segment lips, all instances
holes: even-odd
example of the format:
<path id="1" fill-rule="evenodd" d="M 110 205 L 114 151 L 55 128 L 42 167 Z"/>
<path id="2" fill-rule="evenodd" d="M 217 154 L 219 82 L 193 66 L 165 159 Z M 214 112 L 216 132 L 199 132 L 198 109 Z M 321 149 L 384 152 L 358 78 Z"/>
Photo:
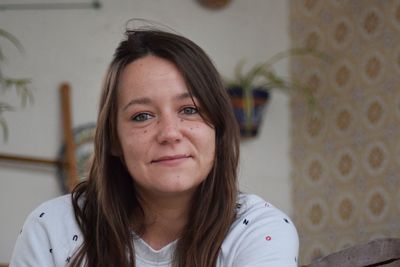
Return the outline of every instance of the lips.
<path id="1" fill-rule="evenodd" d="M 178 162 L 186 159 L 191 158 L 191 156 L 186 154 L 180 154 L 178 155 L 173 155 L 163 156 L 151 161 L 151 163 L 169 163 Z"/>

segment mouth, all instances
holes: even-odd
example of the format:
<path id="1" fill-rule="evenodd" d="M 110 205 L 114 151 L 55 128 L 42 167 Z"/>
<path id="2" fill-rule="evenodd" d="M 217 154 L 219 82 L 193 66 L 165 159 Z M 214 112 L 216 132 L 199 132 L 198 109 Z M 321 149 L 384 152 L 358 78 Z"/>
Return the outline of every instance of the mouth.
<path id="1" fill-rule="evenodd" d="M 181 154 L 177 155 L 173 155 L 163 156 L 154 160 L 151 161 L 151 163 L 178 163 L 186 159 L 192 158 L 190 157 L 192 156 L 185 154 Z"/>

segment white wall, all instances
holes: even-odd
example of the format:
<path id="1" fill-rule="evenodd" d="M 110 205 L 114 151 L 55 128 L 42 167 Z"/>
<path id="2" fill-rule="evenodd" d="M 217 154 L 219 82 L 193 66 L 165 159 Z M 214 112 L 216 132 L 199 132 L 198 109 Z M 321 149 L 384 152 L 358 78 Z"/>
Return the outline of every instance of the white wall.
<path id="1" fill-rule="evenodd" d="M 35 99 L 34 105 L 23 110 L 7 115 L 11 135 L 7 143 L 0 142 L 0 152 L 51 158 L 56 158 L 62 142 L 61 117 L 58 85 L 65 80 L 73 86 L 73 126 L 95 121 L 101 81 L 114 49 L 122 37 L 125 23 L 130 18 L 139 17 L 158 21 L 167 25 L 193 40 L 203 47 L 214 60 L 218 68 L 225 77 L 232 77 L 234 65 L 242 58 L 246 58 L 249 64 L 255 63 L 289 47 L 288 26 L 289 1 L 275 0 L 235 0 L 225 9 L 218 11 L 207 10 L 198 5 L 195 0 L 103 0 L 103 8 L 99 10 L 48 10 L 0 11 L 0 27 L 9 31 L 19 38 L 26 50 L 25 55 L 19 55 L 13 48 L 2 41 L 2 46 L 9 58 L 5 73 L 10 75 L 32 77 Z M 261 134 L 257 139 L 242 143 L 241 173 L 240 182 L 242 190 L 259 194 L 285 211 L 291 214 L 290 185 L 289 180 L 290 166 L 288 154 L 289 146 L 289 116 L 287 96 L 276 92 L 266 114 Z M 45 167 L 37 167 L 0 162 L 0 262 L 8 262 L 16 237 L 25 218 L 30 211 L 41 202 L 61 194 L 57 182 L 57 177 L 54 169 Z M 286 66 L 280 66 L 280 72 L 286 72 Z"/>

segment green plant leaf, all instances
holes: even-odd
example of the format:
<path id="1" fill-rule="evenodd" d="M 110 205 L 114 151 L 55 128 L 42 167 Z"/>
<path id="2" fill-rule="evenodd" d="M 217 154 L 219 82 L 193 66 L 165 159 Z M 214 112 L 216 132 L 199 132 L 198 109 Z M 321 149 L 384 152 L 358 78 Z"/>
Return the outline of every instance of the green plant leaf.
<path id="1" fill-rule="evenodd" d="M 274 65 L 278 62 L 286 58 L 301 56 L 309 56 L 330 64 L 332 60 L 327 54 L 323 52 L 308 48 L 292 48 L 277 53 L 262 63 L 258 63 L 252 66 L 249 71 L 245 72 L 243 70 L 245 62 L 242 58 L 235 67 L 235 81 L 231 82 L 231 84 L 242 87 L 245 92 L 250 92 L 255 87 L 262 88 L 266 88 L 266 90 L 279 90 L 288 93 L 298 93 L 302 95 L 307 99 L 310 109 L 315 109 L 317 102 L 315 97 L 311 88 L 297 81 L 293 81 L 290 77 L 285 77 L 277 74 L 274 69 Z"/>
<path id="2" fill-rule="evenodd" d="M 15 91 L 20 101 L 20 107 L 25 107 L 28 103 L 32 104 L 34 99 L 31 91 L 28 87 L 29 83 L 31 82 L 30 79 L 22 78 L 11 78 L 4 75 L 0 68 L 0 92 L 4 93 L 8 93 L 11 91 Z M 7 125 L 7 121 L 3 115 L 6 112 L 14 111 L 16 110 L 15 106 L 3 101 L 2 103 L 0 100 L 0 127 L 3 133 L 3 140 L 7 142 L 9 134 Z M 17 48 L 22 54 L 24 51 L 23 47 L 19 41 L 15 36 L 4 30 L 0 28 L 0 40 L 5 39 Z M 5 61 L 5 56 L 3 51 L 0 46 L 0 61 Z"/>
<path id="3" fill-rule="evenodd" d="M 0 46 L 0 62 L 5 60 L 5 57 L 2 49 L 1 48 Z"/>
<path id="4" fill-rule="evenodd" d="M 236 80 L 237 80 L 240 84 L 243 79 L 243 68 L 245 64 L 245 60 L 243 59 L 242 58 L 236 66 L 235 65 L 234 71 L 234 75 Z"/>
<path id="5" fill-rule="evenodd" d="M 16 109 L 13 106 L 5 102 L 0 102 L 0 114 L 6 111 L 13 111 Z"/>
<path id="6" fill-rule="evenodd" d="M 8 139 L 9 133 L 7 124 L 5 120 L 1 115 L 0 118 L 0 127 L 2 130 L 3 136 L 3 140 L 5 143 Z"/>
<path id="7" fill-rule="evenodd" d="M 16 86 L 16 90 L 18 95 L 19 95 L 21 102 L 21 106 L 24 107 L 28 104 L 26 103 L 32 104 L 33 102 L 33 95 L 29 89 L 28 89 L 27 85 L 29 82 L 29 80 L 24 80 L 26 81 L 23 81 L 17 85 Z"/>
<path id="8" fill-rule="evenodd" d="M 22 53 L 24 52 L 23 46 L 22 45 L 16 37 L 10 33 L 0 28 L 0 37 L 2 37 L 8 40 L 9 41 Z"/>

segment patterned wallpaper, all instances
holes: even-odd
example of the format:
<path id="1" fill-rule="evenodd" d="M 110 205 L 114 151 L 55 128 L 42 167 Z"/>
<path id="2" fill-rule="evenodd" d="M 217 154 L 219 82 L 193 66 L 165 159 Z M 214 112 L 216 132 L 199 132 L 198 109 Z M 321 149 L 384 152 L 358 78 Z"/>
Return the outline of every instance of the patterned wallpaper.
<path id="1" fill-rule="evenodd" d="M 314 258 L 325 255 L 346 247 L 381 237 L 400 237 L 400 0 L 294 0 L 290 2 L 291 22 L 291 36 L 294 47 L 307 46 L 326 52 L 333 60 L 329 63 L 324 63 L 314 58 L 304 57 L 291 63 L 291 74 L 293 78 L 309 85 L 317 97 L 318 107 L 311 112 L 304 97 L 295 94 L 291 101 L 292 128 L 291 132 L 292 142 L 291 156 L 292 160 L 293 197 L 294 217 L 300 236 L 300 264 L 308 264 Z"/>

